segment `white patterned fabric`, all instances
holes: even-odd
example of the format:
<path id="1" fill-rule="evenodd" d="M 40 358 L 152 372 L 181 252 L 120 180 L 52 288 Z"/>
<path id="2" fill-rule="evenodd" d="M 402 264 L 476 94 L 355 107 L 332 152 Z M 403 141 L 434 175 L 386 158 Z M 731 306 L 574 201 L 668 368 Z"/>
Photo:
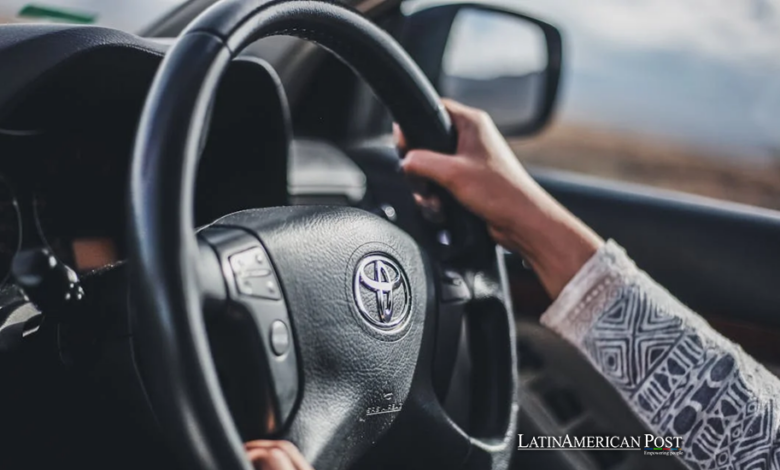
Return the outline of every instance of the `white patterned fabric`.
<path id="1" fill-rule="evenodd" d="M 701 317 L 690 310 L 635 266 L 620 246 L 610 240 L 585 264 L 543 316 L 542 323 L 560 334 L 583 352 L 594 366 L 621 394 L 633 410 L 657 436 L 683 436 L 684 462 L 693 469 L 780 469 L 780 381 L 739 347 L 719 334 Z"/>

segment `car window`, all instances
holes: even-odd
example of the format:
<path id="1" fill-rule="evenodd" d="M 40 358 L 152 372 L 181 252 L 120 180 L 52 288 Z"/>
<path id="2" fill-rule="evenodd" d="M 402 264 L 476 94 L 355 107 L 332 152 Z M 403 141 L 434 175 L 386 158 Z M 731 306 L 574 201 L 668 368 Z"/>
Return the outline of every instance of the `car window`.
<path id="1" fill-rule="evenodd" d="M 512 140 L 516 153 L 527 164 L 575 171 L 614 179 L 646 184 L 755 205 L 780 209 L 780 0 L 733 1 L 729 0 L 506 0 L 502 5 L 539 17 L 557 26 L 564 36 L 564 68 L 555 122 L 538 138 Z M 524 41 L 507 37 L 491 43 L 515 49 Z"/>
<path id="2" fill-rule="evenodd" d="M 41 2 L 32 2 L 28 0 L 1 0 L 0 5 L 0 23 L 27 22 L 38 22 L 84 24 L 96 24 L 111 27 L 130 32 L 138 32 L 147 27 L 175 8 L 185 3 L 187 0 L 45 0 Z"/>

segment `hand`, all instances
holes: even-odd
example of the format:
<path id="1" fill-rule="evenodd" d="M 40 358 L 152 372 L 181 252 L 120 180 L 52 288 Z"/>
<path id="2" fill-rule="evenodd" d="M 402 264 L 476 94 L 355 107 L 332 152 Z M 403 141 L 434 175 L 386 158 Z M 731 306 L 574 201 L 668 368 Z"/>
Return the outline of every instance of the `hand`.
<path id="1" fill-rule="evenodd" d="M 447 155 L 427 150 L 409 149 L 401 165 L 406 173 L 432 180 L 449 191 L 462 204 L 485 221 L 494 240 L 506 248 L 522 253 L 538 274 L 546 290 L 554 300 L 568 282 L 604 242 L 593 231 L 562 206 L 534 181 L 523 167 L 489 116 L 483 111 L 444 99 L 444 103 L 458 132 L 458 147 L 455 155 Z M 398 145 L 403 148 L 405 144 L 401 130 L 396 126 L 394 131 Z"/>
<path id="2" fill-rule="evenodd" d="M 295 445 L 287 441 L 255 440 L 245 444 L 247 455 L 256 470 L 313 470 L 313 468 L 305 459 Z"/>

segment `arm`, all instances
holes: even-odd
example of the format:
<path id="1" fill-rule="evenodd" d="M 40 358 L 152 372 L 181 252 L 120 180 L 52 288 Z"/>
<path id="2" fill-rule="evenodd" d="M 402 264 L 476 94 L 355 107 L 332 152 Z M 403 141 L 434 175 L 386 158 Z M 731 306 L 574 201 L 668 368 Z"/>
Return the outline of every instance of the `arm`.
<path id="1" fill-rule="evenodd" d="M 537 185 L 523 168 L 488 116 L 484 113 L 447 100 L 446 105 L 459 132 L 458 152 L 453 157 L 422 150 L 411 150 L 402 164 L 406 172 L 431 179 L 448 189 L 463 204 L 484 219 L 497 243 L 522 254 L 531 264 L 554 302 L 541 321 L 576 346 L 620 393 L 632 409 L 657 436 L 683 436 L 684 460 L 694 468 L 753 468 L 780 468 L 780 381 L 738 347 L 713 330 L 703 319 L 688 309 L 634 265 L 623 250 L 614 241 L 605 242 Z"/>
<path id="2" fill-rule="evenodd" d="M 780 381 L 740 348 L 712 329 L 706 321 L 683 305 L 636 266 L 616 243 L 609 241 L 581 268 L 542 317 L 542 323 L 573 343 L 620 393 L 632 409 L 657 436 L 682 436 L 684 459 L 692 468 L 731 468 L 724 463 L 739 468 L 780 468 L 780 442 L 778 431 Z"/>

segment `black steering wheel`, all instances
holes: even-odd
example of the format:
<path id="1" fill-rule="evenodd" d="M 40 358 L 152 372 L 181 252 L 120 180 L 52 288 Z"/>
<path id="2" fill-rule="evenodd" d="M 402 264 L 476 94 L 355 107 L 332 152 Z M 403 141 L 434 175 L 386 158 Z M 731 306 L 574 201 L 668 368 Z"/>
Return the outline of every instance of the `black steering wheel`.
<path id="1" fill-rule="evenodd" d="M 196 169 L 218 83 L 230 62 L 249 43 L 270 35 L 290 35 L 311 40 L 337 55 L 370 85 L 403 129 L 410 146 L 452 152 L 455 131 L 433 88 L 410 58 L 390 36 L 355 11 L 339 4 L 313 0 L 223 0 L 204 12 L 181 35 L 162 62 L 145 103 L 135 145 L 130 186 L 130 274 L 132 311 L 138 323 L 140 366 L 151 403 L 161 427 L 189 469 L 250 470 L 241 441 L 264 434 L 293 441 L 318 470 L 336 470 L 371 461 L 370 468 L 506 469 L 514 447 L 518 401 L 514 323 L 500 250 L 484 241 L 469 256 L 450 253 L 445 262 L 399 226 L 368 212 L 346 207 L 287 207 L 244 211 L 226 216 L 196 233 L 193 214 Z M 466 318 L 472 368 L 472 405 L 468 425 L 459 426 L 445 413 L 437 381 L 447 384 L 458 349 L 461 319 Z M 232 363 L 215 362 L 214 355 L 231 344 L 218 346 L 210 325 L 225 327 L 240 345 Z M 391 170 L 386 178 L 404 178 Z"/>

